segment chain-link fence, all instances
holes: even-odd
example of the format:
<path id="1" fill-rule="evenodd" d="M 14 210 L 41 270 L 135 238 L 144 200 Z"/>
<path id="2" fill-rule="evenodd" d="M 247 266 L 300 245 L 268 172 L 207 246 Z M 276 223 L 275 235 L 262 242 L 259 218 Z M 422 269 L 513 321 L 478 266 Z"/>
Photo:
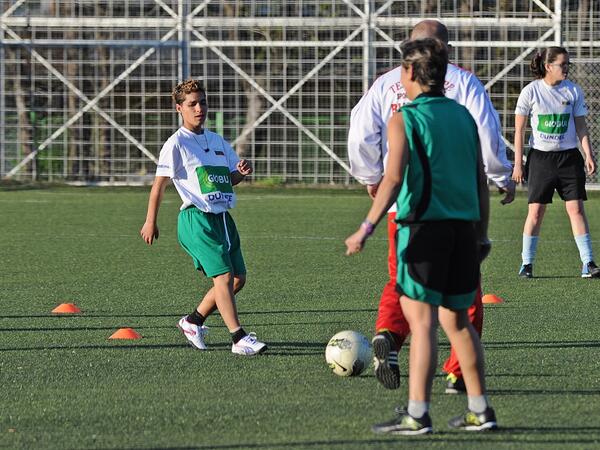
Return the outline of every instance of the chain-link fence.
<path id="1" fill-rule="evenodd" d="M 530 81 L 528 65 L 533 49 L 564 41 L 575 65 L 571 75 L 585 90 L 590 113 L 588 123 L 595 148 L 600 144 L 600 127 L 596 114 L 600 97 L 597 86 L 598 2 L 520 1 L 461 1 L 285 0 L 281 1 L 141 0 L 114 1 L 0 0 L 0 176 L 20 179 L 61 180 L 90 183 L 147 183 L 153 178 L 156 158 L 164 141 L 180 125 L 169 95 L 176 81 L 190 77 L 202 79 L 207 89 L 210 109 L 208 127 L 224 135 L 242 155 L 255 161 L 255 179 L 311 183 L 352 183 L 347 170 L 346 141 L 350 110 L 376 76 L 397 64 L 399 43 L 417 21 L 429 17 L 439 18 L 449 27 L 454 61 L 476 73 L 489 88 L 490 95 L 501 116 L 507 141 L 512 142 L 514 105 L 522 87 Z"/>

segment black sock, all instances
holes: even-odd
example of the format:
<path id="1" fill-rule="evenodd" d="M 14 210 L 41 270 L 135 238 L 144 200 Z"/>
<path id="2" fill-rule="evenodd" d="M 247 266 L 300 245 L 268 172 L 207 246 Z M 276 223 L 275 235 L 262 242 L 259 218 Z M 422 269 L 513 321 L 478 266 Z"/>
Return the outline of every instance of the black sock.
<path id="1" fill-rule="evenodd" d="M 231 335 L 232 340 L 234 344 L 238 342 L 240 340 L 247 335 L 247 334 L 242 327 L 240 329 L 232 333 L 230 333 Z"/>
<path id="2" fill-rule="evenodd" d="M 194 310 L 191 314 L 187 316 L 187 321 L 198 326 L 202 326 L 205 320 L 205 317 L 196 310 Z"/>

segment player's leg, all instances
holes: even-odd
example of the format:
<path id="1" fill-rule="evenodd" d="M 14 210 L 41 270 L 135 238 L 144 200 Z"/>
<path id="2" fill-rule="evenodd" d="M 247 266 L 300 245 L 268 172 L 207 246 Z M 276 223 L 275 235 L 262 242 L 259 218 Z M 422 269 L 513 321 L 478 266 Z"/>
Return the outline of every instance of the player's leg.
<path id="1" fill-rule="evenodd" d="M 468 409 L 466 413 L 452 419 L 449 423 L 450 427 L 465 429 L 471 431 L 478 431 L 498 428 L 494 411 L 489 404 L 486 393 L 483 350 L 477 333 L 469 320 L 466 310 L 452 310 L 440 306 L 439 313 L 440 323 L 456 352 L 460 362 L 467 390 L 468 400 Z"/>
<path id="2" fill-rule="evenodd" d="M 388 389 L 397 389 L 400 384 L 400 376 L 398 362 L 398 352 L 409 333 L 410 329 L 400 306 L 400 297 L 397 291 L 397 258 L 396 237 L 397 227 L 394 213 L 388 213 L 387 220 L 388 242 L 388 269 L 389 279 L 384 288 L 380 299 L 376 324 L 376 334 L 372 341 L 375 358 L 375 375 L 379 382 Z"/>
<path id="3" fill-rule="evenodd" d="M 533 265 L 537 251 L 540 230 L 546 208 L 546 204 L 536 203 L 530 203 L 528 206 L 528 214 L 524 226 L 522 241 L 522 263 L 519 271 L 519 275 L 525 278 L 533 278 Z"/>
<path id="4" fill-rule="evenodd" d="M 480 285 L 480 261 L 472 225 L 464 223 L 457 222 L 452 225 L 455 233 L 454 249 L 448 262 L 450 266 L 447 282 L 439 311 L 439 320 L 457 356 L 466 386 L 469 408 L 467 413 L 453 419 L 448 423 L 452 427 L 476 431 L 488 429 L 493 429 L 497 427 L 494 411 L 489 406 L 486 394 L 483 350 L 480 342 L 479 335 L 471 323 L 467 310 L 473 303 L 474 296 Z"/>
<path id="5" fill-rule="evenodd" d="M 449 260 L 454 250 L 454 230 L 445 222 L 424 222 L 400 226 L 397 233 L 398 259 L 397 282 L 401 298 L 401 306 L 411 330 L 411 341 L 409 357 L 409 399 L 408 408 L 402 411 L 391 421 L 375 425 L 372 430 L 379 433 L 410 434 L 419 434 L 431 432 L 431 420 L 428 413 L 431 393 L 431 384 L 437 360 L 437 306 L 443 297 L 440 288 L 446 287 L 449 271 Z M 472 226 L 469 231 L 473 234 Z"/>
<path id="6" fill-rule="evenodd" d="M 402 295 L 401 302 L 404 313 L 410 325 L 412 334 L 411 338 L 409 362 L 409 401 L 429 403 L 431 398 L 431 386 L 437 361 L 437 307 Z M 416 417 L 420 415 L 410 414 Z"/>
<path id="7" fill-rule="evenodd" d="M 450 355 L 443 365 L 443 370 L 446 374 L 446 384 L 445 393 L 452 394 L 465 393 L 466 389 L 459 362 L 455 349 L 451 347 Z M 479 337 L 481 337 L 482 333 L 483 320 L 484 310 L 482 300 L 481 282 L 479 284 L 475 295 L 475 299 L 472 306 L 468 308 L 467 312 L 469 321 L 473 326 Z"/>
<path id="8" fill-rule="evenodd" d="M 555 190 L 558 185 L 558 171 L 557 162 L 553 154 L 557 152 L 544 152 L 532 149 L 529 153 L 527 162 L 528 168 L 528 212 L 523 231 L 522 242 L 522 263 L 519 271 L 519 275 L 525 278 L 533 278 L 533 265 L 536 255 L 540 231 L 547 204 L 552 203 L 552 198 Z"/>
<path id="9" fill-rule="evenodd" d="M 399 350 L 406 338 L 410 333 L 410 328 L 404 316 L 400 303 L 400 296 L 397 291 L 397 247 L 396 243 L 397 225 L 395 222 L 395 213 L 388 213 L 387 218 L 388 250 L 388 271 L 389 279 L 384 288 L 380 299 L 376 324 L 376 332 L 384 331 L 388 331 L 392 333 L 394 337 L 396 350 Z"/>
<path id="10" fill-rule="evenodd" d="M 216 305 L 215 290 L 212 286 L 205 295 L 195 310 L 198 315 L 201 316 L 202 322 L 198 325 L 202 325 L 205 319 L 217 309 Z M 246 282 L 246 274 L 240 275 L 235 275 L 233 281 L 233 289 L 234 295 L 238 293 L 244 286 Z M 191 313 L 189 317 L 195 313 Z"/>
<path id="11" fill-rule="evenodd" d="M 439 315 L 440 323 L 448 337 L 461 363 L 462 372 L 468 392 L 472 395 L 482 395 L 485 391 L 483 376 L 483 355 L 478 334 L 470 323 L 467 310 L 454 311 L 446 308 L 440 308 Z"/>
<path id="12" fill-rule="evenodd" d="M 411 329 L 411 337 L 409 363 L 409 398 L 407 408 L 399 411 L 397 416 L 391 421 L 375 425 L 372 430 L 379 433 L 389 433 L 409 435 L 425 434 L 432 432 L 432 423 L 429 414 L 429 408 L 431 400 L 431 386 L 437 361 L 437 307 L 423 301 L 415 300 L 402 294 L 401 299 L 402 309 Z"/>
<path id="13" fill-rule="evenodd" d="M 565 202 L 566 211 L 570 221 L 572 232 L 578 248 L 582 264 L 582 269 L 581 276 L 584 278 L 593 278 L 600 277 L 600 270 L 594 262 L 591 239 L 589 231 L 589 227 L 584 207 L 584 202 L 587 198 L 585 187 L 586 176 L 584 168 L 584 161 L 580 152 L 576 149 L 568 151 L 560 152 L 558 166 L 559 186 L 556 188 L 560 196 Z"/>
<path id="14" fill-rule="evenodd" d="M 584 278 L 595 278 L 600 277 L 600 270 L 594 261 L 591 238 L 588 225 L 587 218 L 585 214 L 583 200 L 570 200 L 565 202 L 566 209 L 570 222 L 574 238 L 579 251 L 580 257 L 582 264 L 582 269 L 581 276 Z"/>
<path id="15" fill-rule="evenodd" d="M 241 241 L 235 223 L 229 213 L 223 213 L 223 222 L 225 225 L 226 236 L 229 247 L 228 257 L 234 274 L 234 278 L 233 289 L 229 292 L 235 306 L 235 294 L 244 286 L 246 279 L 246 268 L 241 249 Z M 266 344 L 258 340 L 253 332 L 247 334 L 241 326 L 236 330 L 230 330 L 232 339 L 232 353 L 248 356 L 252 356 L 263 352 L 268 349 Z M 236 288 L 236 278 L 237 280 L 237 291 Z M 218 309 L 221 314 L 221 308 Z"/>

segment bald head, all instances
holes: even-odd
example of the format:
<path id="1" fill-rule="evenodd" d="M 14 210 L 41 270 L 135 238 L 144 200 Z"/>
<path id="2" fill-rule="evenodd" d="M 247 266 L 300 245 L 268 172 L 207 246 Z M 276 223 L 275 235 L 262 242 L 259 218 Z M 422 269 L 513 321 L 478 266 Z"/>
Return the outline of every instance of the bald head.
<path id="1" fill-rule="evenodd" d="M 438 21 L 429 19 L 428 20 L 424 20 L 416 24 L 412 30 L 410 37 L 410 40 L 416 40 L 428 38 L 434 38 L 438 39 L 444 43 L 448 45 L 449 38 L 448 31 L 445 25 Z"/>

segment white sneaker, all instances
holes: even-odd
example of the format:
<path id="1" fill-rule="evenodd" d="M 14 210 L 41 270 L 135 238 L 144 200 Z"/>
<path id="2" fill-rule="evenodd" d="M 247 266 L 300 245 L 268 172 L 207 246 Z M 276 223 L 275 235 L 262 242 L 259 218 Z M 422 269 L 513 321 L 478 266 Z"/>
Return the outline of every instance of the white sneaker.
<path id="1" fill-rule="evenodd" d="M 252 356 L 261 353 L 267 349 L 267 345 L 261 342 L 256 339 L 256 334 L 252 332 L 247 335 L 241 339 L 236 343 L 232 343 L 232 353 L 247 356 Z"/>
<path id="2" fill-rule="evenodd" d="M 208 328 L 204 326 L 199 326 L 191 323 L 187 321 L 187 316 L 183 316 L 178 323 L 178 328 L 183 332 L 185 336 L 188 340 L 190 344 L 198 349 L 203 350 L 207 348 L 204 340 L 204 336 L 208 334 Z"/>

